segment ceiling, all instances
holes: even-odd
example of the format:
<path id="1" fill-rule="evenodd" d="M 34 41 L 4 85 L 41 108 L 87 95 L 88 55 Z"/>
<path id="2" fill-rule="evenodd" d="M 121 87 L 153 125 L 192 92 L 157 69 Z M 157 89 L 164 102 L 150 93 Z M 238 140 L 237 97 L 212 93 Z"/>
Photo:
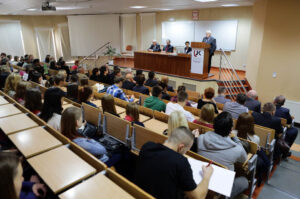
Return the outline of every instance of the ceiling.
<path id="1" fill-rule="evenodd" d="M 42 12 L 40 9 L 43 1 L 46 0 L 0 0 L 0 15 L 64 15 L 87 14 L 94 14 L 117 13 L 129 13 L 152 12 L 171 10 L 197 9 L 206 8 L 220 7 L 225 4 L 238 4 L 238 6 L 249 6 L 253 5 L 254 0 L 219 0 L 212 2 L 199 2 L 192 0 L 50 0 L 50 5 L 57 6 L 57 11 L 46 11 Z M 130 8 L 132 6 L 147 6 L 141 9 Z M 31 8 L 33 11 L 26 10 Z"/>

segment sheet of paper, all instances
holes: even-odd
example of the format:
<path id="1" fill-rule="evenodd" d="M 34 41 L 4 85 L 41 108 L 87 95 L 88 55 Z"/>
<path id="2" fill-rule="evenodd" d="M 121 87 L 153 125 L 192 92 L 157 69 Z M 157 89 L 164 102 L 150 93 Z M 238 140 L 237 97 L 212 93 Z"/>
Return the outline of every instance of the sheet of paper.
<path id="1" fill-rule="evenodd" d="M 235 172 L 213 165 L 212 166 L 214 170 L 214 171 L 210 180 L 208 189 L 210 190 L 226 196 L 230 197 L 234 180 L 235 176 Z M 192 158 L 188 158 L 188 160 L 191 166 L 193 173 L 193 177 L 197 185 L 201 182 L 202 178 L 202 165 L 203 165 L 207 166 L 208 162 L 203 162 Z"/>

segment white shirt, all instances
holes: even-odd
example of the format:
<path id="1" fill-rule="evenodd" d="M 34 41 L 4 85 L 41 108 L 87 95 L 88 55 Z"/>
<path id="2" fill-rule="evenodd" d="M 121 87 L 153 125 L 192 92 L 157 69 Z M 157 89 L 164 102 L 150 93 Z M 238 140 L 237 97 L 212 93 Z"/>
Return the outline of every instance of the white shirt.
<path id="1" fill-rule="evenodd" d="M 47 123 L 52 127 L 60 132 L 60 127 L 61 115 L 56 113 L 53 113 L 53 116 L 49 119 Z"/>
<path id="2" fill-rule="evenodd" d="M 193 122 L 194 120 L 194 116 L 190 112 L 185 110 L 182 106 L 177 103 L 175 103 L 169 102 L 166 107 L 166 112 L 164 112 L 168 115 L 169 115 L 173 112 L 175 111 L 179 111 L 183 112 L 186 118 L 189 122 Z"/>

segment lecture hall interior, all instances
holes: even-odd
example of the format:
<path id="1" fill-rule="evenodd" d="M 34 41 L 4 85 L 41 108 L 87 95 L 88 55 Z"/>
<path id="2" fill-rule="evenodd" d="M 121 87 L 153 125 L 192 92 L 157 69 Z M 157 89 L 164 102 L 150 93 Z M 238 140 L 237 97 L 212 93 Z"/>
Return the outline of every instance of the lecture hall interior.
<path id="1" fill-rule="evenodd" d="M 123 199 L 127 198 L 148 199 L 156 198 L 161 199 L 185 198 L 202 199 L 300 199 L 300 107 L 300 20 L 300 0 L 0 0 L 0 199 Z"/>

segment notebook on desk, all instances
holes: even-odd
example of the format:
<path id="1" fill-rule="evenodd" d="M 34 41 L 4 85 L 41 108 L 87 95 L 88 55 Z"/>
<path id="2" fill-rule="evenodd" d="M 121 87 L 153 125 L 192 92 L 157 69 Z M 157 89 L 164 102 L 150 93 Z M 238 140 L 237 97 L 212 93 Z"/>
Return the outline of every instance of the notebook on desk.
<path id="1" fill-rule="evenodd" d="M 215 165 L 212 165 L 212 166 L 214 170 L 211 178 L 209 184 L 208 189 L 217 193 L 221 194 L 225 196 L 230 197 L 234 180 L 235 176 L 235 172 L 220 167 Z M 192 158 L 188 158 L 188 160 L 192 168 L 194 181 L 198 184 L 201 182 L 202 178 L 202 165 L 203 165 L 207 166 L 208 162 L 203 162 Z"/>

